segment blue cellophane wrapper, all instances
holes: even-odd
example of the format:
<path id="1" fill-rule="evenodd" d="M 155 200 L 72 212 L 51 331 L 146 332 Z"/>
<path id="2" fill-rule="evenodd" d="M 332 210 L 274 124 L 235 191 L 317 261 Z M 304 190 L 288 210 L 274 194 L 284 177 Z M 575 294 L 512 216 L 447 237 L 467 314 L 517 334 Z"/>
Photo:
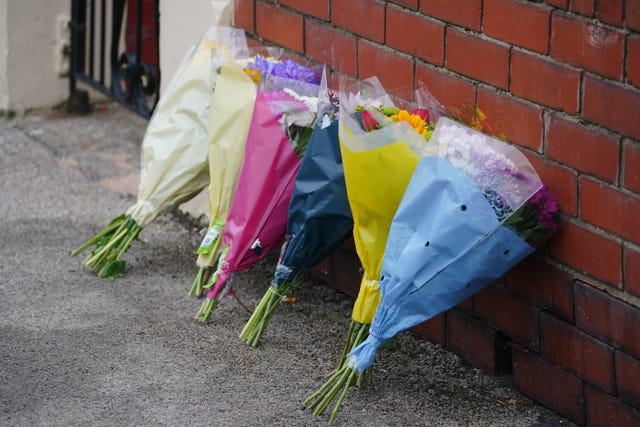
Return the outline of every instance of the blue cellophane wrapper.
<path id="1" fill-rule="evenodd" d="M 353 221 L 346 191 L 338 137 L 338 121 L 334 120 L 327 126 L 323 125 L 322 120 L 318 120 L 301 164 L 294 186 L 293 194 L 289 207 L 287 229 L 287 241 L 282 249 L 281 257 L 274 276 L 273 285 L 280 285 L 286 282 L 291 283 L 299 274 L 314 266 L 323 259 L 352 233 Z"/>

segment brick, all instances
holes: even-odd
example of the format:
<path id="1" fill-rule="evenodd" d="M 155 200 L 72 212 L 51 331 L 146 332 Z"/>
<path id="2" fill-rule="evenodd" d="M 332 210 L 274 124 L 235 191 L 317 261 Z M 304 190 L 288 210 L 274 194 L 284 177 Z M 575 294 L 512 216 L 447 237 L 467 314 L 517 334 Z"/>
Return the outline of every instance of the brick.
<path id="1" fill-rule="evenodd" d="M 329 0 L 281 0 L 278 2 L 291 8 L 312 16 L 325 20 L 329 18 Z"/>
<path id="2" fill-rule="evenodd" d="M 413 99 L 414 95 L 413 80 L 414 82 L 414 64 L 411 58 L 400 55 L 393 51 L 362 40 L 358 40 L 358 78 L 365 79 L 373 76 L 377 76 L 387 92 L 394 94 L 404 99 Z"/>
<path id="3" fill-rule="evenodd" d="M 560 109 L 569 113 L 577 113 L 580 91 L 580 71 L 543 58 L 513 50 L 511 57 L 511 92 L 515 95 L 556 109 Z"/>
<path id="4" fill-rule="evenodd" d="M 542 354 L 544 359 L 597 386 L 610 393 L 615 392 L 614 361 L 613 347 L 607 345 L 582 332 L 570 324 L 549 315 L 541 314 L 541 332 Z"/>
<path id="5" fill-rule="evenodd" d="M 635 427 L 640 425 L 640 411 L 631 407 L 615 397 L 592 386 L 585 386 L 586 419 L 588 426 L 601 427 L 608 427 L 612 426 L 619 427 Z"/>
<path id="6" fill-rule="evenodd" d="M 413 331 L 430 341 L 438 344 L 442 346 L 446 346 L 446 333 L 445 328 L 447 313 L 442 313 L 426 321 L 421 323 L 413 328 Z"/>
<path id="7" fill-rule="evenodd" d="M 640 197 L 632 194 L 621 191 L 614 187 L 583 177 L 580 182 L 581 200 L 581 218 L 585 221 L 635 243 L 640 243 L 640 222 L 637 217 L 640 212 Z"/>
<path id="8" fill-rule="evenodd" d="M 444 24 L 427 19 L 419 15 L 394 7 L 390 6 L 387 8 L 386 35 L 386 44 L 391 47 L 408 54 L 437 65 L 442 65 L 444 60 Z M 414 36 L 410 37 L 406 37 L 409 29 Z"/>
<path id="9" fill-rule="evenodd" d="M 595 289 L 584 283 L 576 281 L 574 292 L 576 300 L 576 326 L 593 336 L 618 348 L 635 358 L 640 358 L 640 340 L 638 340 L 638 332 L 640 328 L 640 310 L 601 291 Z"/>
<path id="10" fill-rule="evenodd" d="M 538 257 L 530 256 L 513 268 L 506 276 L 506 287 L 513 292 L 540 307 L 553 313 L 570 322 L 574 322 L 573 303 L 573 276 L 547 263 Z"/>
<path id="11" fill-rule="evenodd" d="M 518 388 L 525 394 L 534 399 L 555 410 L 566 417 L 579 424 L 584 423 L 584 404 L 582 391 L 583 387 L 581 380 L 565 371 L 546 362 L 534 354 L 514 344 L 513 358 L 514 380 Z"/>
<path id="12" fill-rule="evenodd" d="M 510 337 L 528 347 L 535 350 L 539 349 L 538 324 L 538 313 L 536 308 L 510 292 L 502 288 L 492 285 L 478 292 L 474 297 L 474 302 L 475 312 L 478 317 L 486 321 Z M 501 307 L 497 311 L 496 307 Z"/>
<path id="13" fill-rule="evenodd" d="M 418 0 L 388 0 L 390 4 L 391 3 L 396 4 L 403 7 L 412 9 L 413 10 L 417 10 L 418 8 Z"/>
<path id="14" fill-rule="evenodd" d="M 467 360 L 484 371 L 496 375 L 510 373 L 512 364 L 510 342 L 506 337 L 494 329 L 473 318 L 453 310 L 448 312 L 447 327 L 447 339 L 448 347 L 453 351 L 461 355 Z"/>
<path id="15" fill-rule="evenodd" d="M 509 76 L 509 49 L 506 47 L 468 33 L 449 27 L 446 33 L 446 62 L 447 68 L 465 75 L 482 81 L 503 89 L 507 89 Z"/>
<path id="16" fill-rule="evenodd" d="M 470 297 L 460 303 L 455 307 L 458 311 L 470 314 L 473 314 L 475 310 L 474 311 L 474 306 L 473 297 Z"/>
<path id="17" fill-rule="evenodd" d="M 619 27 L 622 26 L 623 20 L 624 0 L 608 0 L 599 2 L 598 7 L 597 15 L 599 20 L 605 23 Z"/>
<path id="18" fill-rule="evenodd" d="M 578 67 L 582 67 L 597 74 L 615 79 L 621 80 L 623 71 L 624 37 L 623 33 L 595 24 L 588 20 L 556 14 L 552 16 L 551 44 L 551 56 L 558 60 Z"/>
<path id="19" fill-rule="evenodd" d="M 634 143 L 630 141 L 626 141 L 623 147 L 623 184 L 626 189 L 639 193 L 640 193 L 640 145 Z"/>
<path id="20" fill-rule="evenodd" d="M 312 279 L 323 284 L 328 285 L 333 282 L 332 277 L 331 259 L 331 255 L 330 255 L 311 268 L 309 272 Z"/>
<path id="21" fill-rule="evenodd" d="M 514 0 L 485 0 L 483 10 L 483 32 L 489 36 L 521 47 L 543 53 L 547 53 L 549 47 L 550 9 L 541 5 L 534 5 L 518 2 Z"/>
<path id="22" fill-rule="evenodd" d="M 616 351 L 616 368 L 618 392 L 621 399 L 626 402 L 637 408 L 640 408 L 640 380 L 640 360 L 635 359 L 620 351 Z"/>
<path id="23" fill-rule="evenodd" d="M 569 0 L 546 0 L 545 3 L 550 5 L 556 7 L 566 10 L 569 8 Z"/>
<path id="24" fill-rule="evenodd" d="M 600 80 L 591 76 L 587 75 L 585 79 L 583 102 L 583 115 L 585 119 L 595 122 L 612 130 L 629 136 L 640 141 L 640 120 L 638 120 L 638 115 L 640 111 L 640 91 L 624 87 Z"/>
<path id="25" fill-rule="evenodd" d="M 363 271 L 358 256 L 347 251 L 341 248 L 337 248 L 331 256 L 331 286 L 354 298 L 357 296 L 363 275 Z"/>
<path id="26" fill-rule="evenodd" d="M 255 0 L 236 0 L 234 7 L 234 26 L 238 28 L 244 29 L 248 34 L 254 34 L 255 30 L 255 21 L 254 17 L 255 11 Z"/>
<path id="27" fill-rule="evenodd" d="M 465 105 L 473 105 L 475 102 L 475 87 L 471 84 L 449 73 L 425 64 L 416 63 L 416 82 L 417 88 L 424 87 L 446 108 L 450 110 L 457 108 L 461 108 Z"/>
<path id="28" fill-rule="evenodd" d="M 640 2 L 637 0 L 625 0 L 625 10 L 624 14 L 625 18 L 625 27 L 635 30 L 640 30 Z"/>
<path id="29" fill-rule="evenodd" d="M 626 247 L 624 251 L 624 287 L 626 291 L 640 297 L 640 252 L 632 249 L 630 247 Z"/>
<path id="30" fill-rule="evenodd" d="M 577 175 L 575 171 L 564 166 L 547 158 L 527 152 L 524 152 L 543 182 L 548 185 L 559 201 L 562 212 L 572 216 L 577 215 L 577 196 L 578 192 Z"/>
<path id="31" fill-rule="evenodd" d="M 637 87 L 640 87 L 640 37 L 635 37 L 632 36 L 628 37 L 627 56 L 627 81 L 628 83 Z"/>
<path id="32" fill-rule="evenodd" d="M 622 256 L 620 243 L 610 239 L 605 236 L 573 223 L 565 223 L 552 239 L 549 245 L 549 252 L 552 257 L 571 266 L 580 271 L 609 283 L 615 286 L 619 286 L 621 282 L 621 260 Z"/>
<path id="33" fill-rule="evenodd" d="M 570 9 L 571 11 L 588 17 L 592 17 L 595 12 L 595 7 L 594 0 L 572 0 Z"/>
<path id="34" fill-rule="evenodd" d="M 542 142 L 543 120 L 542 109 L 536 106 L 521 101 L 508 95 L 500 94 L 493 90 L 482 87 L 478 89 L 478 98 L 477 103 L 478 107 L 487 117 L 496 129 L 501 133 L 509 140 L 523 147 L 526 147 L 536 151 L 542 151 Z"/>
<path id="35" fill-rule="evenodd" d="M 259 36 L 297 52 L 302 52 L 303 48 L 303 20 L 302 16 L 278 6 L 276 6 L 259 1 L 256 6 L 256 31 Z"/>
<path id="36" fill-rule="evenodd" d="M 547 142 L 547 155 L 578 170 L 613 183 L 617 182 L 620 146 L 618 138 L 604 134 L 595 129 L 586 126 L 576 121 L 564 119 L 556 115 L 549 115 L 546 120 Z"/>
<path id="37" fill-rule="evenodd" d="M 385 4 L 376 0 L 333 0 L 331 3 L 331 22 L 338 27 L 343 28 L 354 33 L 376 42 L 383 43 L 385 34 Z"/>
<path id="38" fill-rule="evenodd" d="M 481 27 L 481 0 L 421 0 L 420 5 L 420 12 L 430 16 L 438 18 L 442 20 L 474 30 L 479 31 Z"/>
<path id="39" fill-rule="evenodd" d="M 336 28 L 328 26 L 313 20 L 306 20 L 305 29 L 305 49 L 306 55 L 311 59 L 325 64 L 331 68 L 339 69 L 344 73 L 352 76 L 356 76 L 357 72 L 356 54 L 357 50 L 357 42 L 355 36 Z"/>

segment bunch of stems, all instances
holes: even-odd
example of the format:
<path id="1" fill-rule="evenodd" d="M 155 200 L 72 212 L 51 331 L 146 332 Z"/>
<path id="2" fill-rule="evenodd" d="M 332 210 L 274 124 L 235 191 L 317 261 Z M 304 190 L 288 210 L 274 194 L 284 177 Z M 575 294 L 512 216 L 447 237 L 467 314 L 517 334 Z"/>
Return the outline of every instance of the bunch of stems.
<path id="1" fill-rule="evenodd" d="M 200 267 L 188 295 L 193 296 L 200 298 L 203 294 L 204 290 L 204 286 L 209 280 L 214 271 L 214 267 L 208 266 Z"/>
<path id="2" fill-rule="evenodd" d="M 350 325 L 337 368 L 331 377 L 317 390 L 305 399 L 304 405 L 313 411 L 314 416 L 321 416 L 340 391 L 340 394 L 331 414 L 329 420 L 329 424 L 333 423 L 350 387 L 354 384 L 359 387 L 365 382 L 371 382 L 371 369 L 366 369 L 363 373 L 358 373 L 356 369 L 349 366 L 347 362 L 349 353 L 367 338 L 370 324 L 365 324 L 352 320 Z"/>
<path id="3" fill-rule="evenodd" d="M 253 312 L 250 318 L 240 333 L 240 338 L 248 345 L 255 347 L 259 344 L 261 337 L 267 326 L 272 316 L 279 306 L 292 284 L 292 282 L 285 282 L 279 285 L 271 285 L 267 290 L 265 294 Z"/>
<path id="4" fill-rule="evenodd" d="M 115 278 L 121 276 L 124 268 L 125 263 L 121 259 L 133 242 L 138 236 L 142 229 L 132 218 L 124 214 L 114 218 L 105 229 L 95 235 L 71 253 L 72 256 L 76 256 L 83 252 L 90 247 L 94 246 L 91 252 L 83 261 L 85 265 L 95 271 L 98 276 L 106 278 Z"/>
<path id="5" fill-rule="evenodd" d="M 200 323 L 204 323 L 208 322 L 220 301 L 227 293 L 231 287 L 231 280 L 228 280 L 224 287 L 214 294 L 208 293 L 194 319 Z M 208 289 L 215 285 L 218 276 L 215 273 L 212 278 L 203 288 Z"/>

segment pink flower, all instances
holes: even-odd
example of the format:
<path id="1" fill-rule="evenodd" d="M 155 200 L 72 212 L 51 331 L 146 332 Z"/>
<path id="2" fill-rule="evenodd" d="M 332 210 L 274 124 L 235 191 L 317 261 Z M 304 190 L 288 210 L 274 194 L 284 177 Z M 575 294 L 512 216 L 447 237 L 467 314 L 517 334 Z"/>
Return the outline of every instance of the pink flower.
<path id="1" fill-rule="evenodd" d="M 421 108 L 417 108 L 419 109 L 415 109 L 410 113 L 413 115 L 418 115 L 424 122 L 429 123 L 429 112 L 427 109 Z"/>
<path id="2" fill-rule="evenodd" d="M 378 121 L 377 121 L 373 115 L 373 114 L 368 111 L 364 110 L 363 110 L 359 113 L 361 113 L 362 122 L 366 131 L 371 132 L 381 128 L 381 126 Z"/>

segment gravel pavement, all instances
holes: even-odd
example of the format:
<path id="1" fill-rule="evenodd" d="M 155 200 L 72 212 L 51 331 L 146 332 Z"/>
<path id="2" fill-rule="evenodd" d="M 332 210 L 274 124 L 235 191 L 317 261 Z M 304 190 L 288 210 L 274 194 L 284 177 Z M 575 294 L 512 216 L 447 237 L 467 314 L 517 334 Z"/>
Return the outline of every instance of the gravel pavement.
<path id="1" fill-rule="evenodd" d="M 139 165 L 139 147 L 147 122 L 117 105 L 105 104 L 88 116 L 74 116 L 44 110 L 0 121 L 0 426 L 162 426 L 300 426 L 327 425 L 327 417 L 315 417 L 300 403 L 323 382 L 334 367 L 349 323 L 352 299 L 320 284 L 303 283 L 293 289 L 297 302 L 282 304 L 257 350 L 240 342 L 238 334 L 249 315 L 234 298 L 224 299 L 208 325 L 199 325 L 192 320 L 200 302 L 186 295 L 196 272 L 194 251 L 201 238 L 201 230 L 182 213 L 166 214 L 142 231 L 141 238 L 126 255 L 126 276 L 113 281 L 98 278 L 68 253 L 134 203 Z M 372 385 L 350 391 L 335 426 L 569 426 L 573 424 L 530 400 L 513 388 L 511 376 L 491 377 L 442 348 L 407 332 L 377 356 Z M 259 301 L 273 273 L 276 257 L 271 255 L 233 280 L 241 301 L 251 307 Z"/>

